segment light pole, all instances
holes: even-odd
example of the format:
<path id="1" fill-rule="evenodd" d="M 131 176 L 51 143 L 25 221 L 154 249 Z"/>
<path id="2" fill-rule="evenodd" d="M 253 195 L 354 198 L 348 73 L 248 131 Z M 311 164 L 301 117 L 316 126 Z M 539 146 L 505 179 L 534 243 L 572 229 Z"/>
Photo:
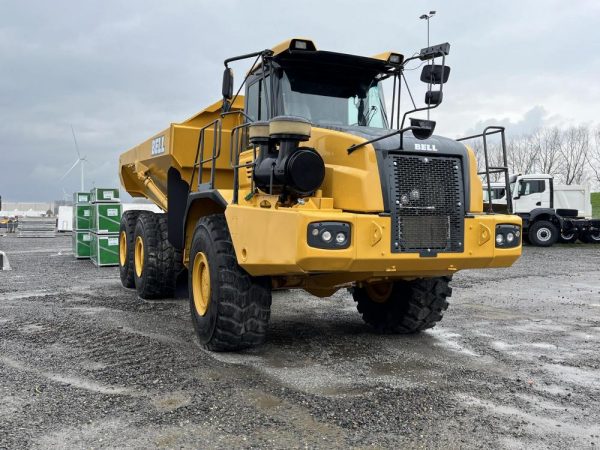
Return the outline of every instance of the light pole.
<path id="1" fill-rule="evenodd" d="M 423 14 L 418 18 L 422 19 L 425 19 L 427 22 L 427 47 L 431 46 L 430 45 L 430 32 L 429 21 L 436 13 L 436 11 L 429 11 L 429 14 Z M 430 111 L 431 110 L 427 109 L 427 118 L 429 121 L 430 117 Z M 431 90 L 431 83 L 430 82 L 427 89 Z M 431 64 L 431 62 L 428 63 Z"/>
<path id="2" fill-rule="evenodd" d="M 429 21 L 436 13 L 436 11 L 430 11 L 429 14 L 424 14 L 420 16 L 420 19 L 424 19 L 427 20 L 427 45 L 429 48 L 430 42 L 429 22 Z"/>

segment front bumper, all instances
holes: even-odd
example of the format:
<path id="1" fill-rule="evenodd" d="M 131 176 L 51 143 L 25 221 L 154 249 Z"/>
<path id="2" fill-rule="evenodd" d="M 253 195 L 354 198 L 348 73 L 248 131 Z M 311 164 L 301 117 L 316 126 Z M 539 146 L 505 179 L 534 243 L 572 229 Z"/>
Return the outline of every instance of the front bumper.
<path id="1" fill-rule="evenodd" d="M 448 275 L 464 269 L 495 267 L 509 267 L 521 256 L 521 245 L 511 248 L 497 248 L 495 244 L 495 232 L 497 224 L 512 224 L 521 226 L 521 220 L 518 216 L 506 215 L 473 215 L 464 219 L 464 248 L 462 252 L 439 253 L 435 256 L 421 256 L 417 253 L 391 253 L 391 218 L 374 214 L 357 214 L 334 211 L 290 209 L 268 209 L 235 205 L 229 205 L 225 212 L 239 264 L 253 276 L 273 275 L 295 275 L 335 273 L 343 272 L 356 274 L 356 280 L 378 277 L 401 278 Z M 320 221 L 339 221 L 351 224 L 352 235 L 350 245 L 343 249 L 321 249 L 309 246 L 307 242 L 307 229 L 310 223 Z"/>

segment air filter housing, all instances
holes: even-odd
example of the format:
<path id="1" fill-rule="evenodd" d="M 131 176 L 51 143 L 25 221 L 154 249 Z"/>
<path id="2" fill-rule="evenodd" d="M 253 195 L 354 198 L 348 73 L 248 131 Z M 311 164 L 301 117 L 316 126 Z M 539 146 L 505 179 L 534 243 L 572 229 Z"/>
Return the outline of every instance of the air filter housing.
<path id="1" fill-rule="evenodd" d="M 260 151 L 253 173 L 254 181 L 259 189 L 271 194 L 288 194 L 300 197 L 310 195 L 319 188 L 323 181 L 325 173 L 325 167 L 322 157 L 315 149 L 307 147 L 299 147 L 299 143 L 310 139 L 311 129 L 311 123 L 304 118 L 292 116 L 279 116 L 269 120 L 269 138 L 268 142 L 264 140 L 264 125 L 257 123 L 255 131 L 249 130 L 251 142 L 259 145 Z"/>

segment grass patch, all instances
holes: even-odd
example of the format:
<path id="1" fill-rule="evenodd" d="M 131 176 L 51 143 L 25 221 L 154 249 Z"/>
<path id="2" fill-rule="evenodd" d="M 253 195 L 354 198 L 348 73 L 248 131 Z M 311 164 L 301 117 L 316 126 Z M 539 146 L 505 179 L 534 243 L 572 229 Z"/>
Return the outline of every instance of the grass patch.
<path id="1" fill-rule="evenodd" d="M 592 213 L 593 217 L 596 218 L 600 218 L 600 192 L 595 192 L 597 193 L 591 193 Z"/>

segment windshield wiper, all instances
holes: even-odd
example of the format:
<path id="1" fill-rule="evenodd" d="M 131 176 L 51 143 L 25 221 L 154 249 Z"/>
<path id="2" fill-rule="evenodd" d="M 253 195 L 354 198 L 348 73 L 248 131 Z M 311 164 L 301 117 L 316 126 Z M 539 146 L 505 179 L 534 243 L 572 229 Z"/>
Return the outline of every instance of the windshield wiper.
<path id="1" fill-rule="evenodd" d="M 362 147 L 373 143 L 400 134 L 400 149 L 403 149 L 403 134 L 407 131 L 412 131 L 414 137 L 420 140 L 428 139 L 432 135 L 435 128 L 436 122 L 434 121 L 422 119 L 410 118 L 411 126 L 394 131 L 385 135 L 356 144 L 354 144 L 347 149 L 347 153 L 350 154 Z"/>
<path id="2" fill-rule="evenodd" d="M 373 105 L 370 109 L 369 113 L 367 114 L 365 126 L 369 126 L 370 123 L 373 118 L 376 114 L 378 109 L 377 110 L 377 106 Z"/>

